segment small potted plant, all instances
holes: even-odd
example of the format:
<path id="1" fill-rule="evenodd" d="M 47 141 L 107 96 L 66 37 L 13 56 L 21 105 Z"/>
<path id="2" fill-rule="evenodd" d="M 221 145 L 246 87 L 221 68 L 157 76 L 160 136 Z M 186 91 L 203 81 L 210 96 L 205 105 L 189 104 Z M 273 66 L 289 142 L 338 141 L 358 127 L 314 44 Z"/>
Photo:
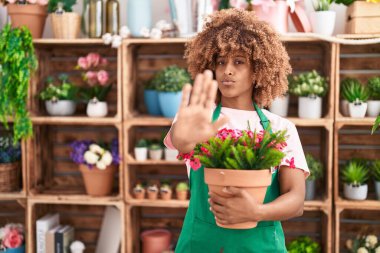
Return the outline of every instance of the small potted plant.
<path id="1" fill-rule="evenodd" d="M 355 239 L 349 239 L 347 240 L 345 245 L 349 252 L 354 253 L 378 253 L 380 250 L 380 242 L 375 234 L 370 234 L 366 235 L 360 234 L 358 235 L 357 235 Z"/>
<path id="2" fill-rule="evenodd" d="M 323 165 L 320 161 L 316 159 L 310 154 L 306 154 L 306 159 L 310 172 L 310 176 L 307 178 L 306 183 L 306 191 L 305 200 L 313 200 L 315 197 L 316 180 L 320 179 L 323 175 L 323 171 L 324 171 Z"/>
<path id="3" fill-rule="evenodd" d="M 156 200 L 158 197 L 159 190 L 157 184 L 153 183 L 151 183 L 147 188 L 148 199 L 151 200 Z"/>
<path id="4" fill-rule="evenodd" d="M 176 186 L 176 195 L 178 200 L 187 200 L 188 196 L 189 187 L 187 182 L 179 182 Z"/>
<path id="5" fill-rule="evenodd" d="M 161 145 L 156 143 L 151 143 L 153 144 L 149 145 L 149 155 L 150 159 L 155 160 L 161 160 L 163 154 L 163 150 Z"/>
<path id="6" fill-rule="evenodd" d="M 163 182 L 165 183 L 161 183 L 160 190 L 160 195 L 163 200 L 170 200 L 172 196 L 172 190 L 170 184 L 167 182 Z"/>
<path id="7" fill-rule="evenodd" d="M 80 14 L 73 12 L 72 6 L 76 4 L 76 0 L 49 0 L 48 8 L 48 12 L 50 13 L 51 18 L 54 37 L 58 39 L 74 39 L 78 38 L 80 30 L 80 18 L 81 20 Z"/>
<path id="8" fill-rule="evenodd" d="M 152 83 L 156 88 L 158 92 L 158 97 L 161 110 L 164 116 L 168 118 L 174 118 L 179 108 L 181 100 L 182 93 L 181 91 L 184 85 L 191 82 L 190 74 L 184 69 L 174 65 L 165 68 L 157 73 L 153 78 Z"/>
<path id="9" fill-rule="evenodd" d="M 350 161 L 344 168 L 341 173 L 342 177 L 342 181 L 344 182 L 344 197 L 348 199 L 355 200 L 364 200 L 367 198 L 368 188 L 367 181 L 369 177 L 369 171 L 367 167 L 363 163 L 356 161 Z"/>
<path id="10" fill-rule="evenodd" d="M 366 115 L 367 105 L 366 101 L 368 100 L 369 96 L 369 91 L 367 87 L 362 85 L 357 79 L 350 79 L 342 88 L 342 94 L 343 98 L 347 100 L 349 103 L 348 108 L 350 117 L 357 118 L 362 118 Z"/>
<path id="11" fill-rule="evenodd" d="M 144 89 L 144 102 L 148 112 L 151 115 L 158 116 L 162 115 L 161 109 L 160 106 L 158 99 L 158 91 L 156 90 L 155 83 L 150 80 L 145 84 Z"/>
<path id="12" fill-rule="evenodd" d="M 380 115 L 380 77 L 372 77 L 374 78 L 370 78 L 367 83 L 367 86 L 369 90 L 370 100 L 368 100 L 368 111 L 367 109 L 368 116 L 373 117 L 378 117 L 376 116 Z"/>
<path id="13" fill-rule="evenodd" d="M 380 158 L 379 160 L 375 160 L 372 162 L 371 169 L 371 173 L 373 177 L 375 186 L 375 190 L 377 199 L 380 200 Z"/>
<path id="14" fill-rule="evenodd" d="M 143 139 L 140 139 L 136 144 L 135 148 L 134 149 L 135 159 L 138 161 L 143 161 L 147 160 L 148 152 L 148 144 L 147 140 Z"/>
<path id="15" fill-rule="evenodd" d="M 343 116 L 349 116 L 349 102 L 344 94 L 347 94 L 348 90 L 354 84 L 352 84 L 356 82 L 360 84 L 360 82 L 358 79 L 352 78 L 346 78 L 342 80 L 340 84 L 340 94 L 341 98 L 340 103 L 340 110 Z"/>
<path id="16" fill-rule="evenodd" d="M 287 246 L 288 253 L 319 253 L 321 252 L 321 248 L 319 244 L 311 239 L 310 237 L 306 236 L 301 236 L 290 242 Z"/>
<path id="17" fill-rule="evenodd" d="M 312 29 L 313 32 L 316 33 L 330 36 L 332 35 L 334 31 L 336 15 L 335 11 L 330 10 L 330 5 L 334 2 L 331 0 L 314 0 L 312 1 L 315 12 L 312 12 L 310 18 Z"/>
<path id="18" fill-rule="evenodd" d="M 61 85 L 54 86 L 54 77 L 47 77 L 46 83 L 49 85 L 41 91 L 39 95 L 41 100 L 45 101 L 46 112 L 47 111 L 49 115 L 56 116 L 65 116 L 74 115 L 76 108 L 76 99 L 79 88 L 75 86 L 68 81 L 68 75 L 62 74 L 57 78 L 61 81 Z"/>
<path id="19" fill-rule="evenodd" d="M 106 70 L 102 69 L 108 65 L 108 61 L 97 53 L 92 52 L 86 56 L 78 58 L 78 64 L 76 68 L 87 71 L 82 76 L 84 81 L 88 84 L 88 88 L 82 88 L 81 93 L 82 97 L 88 102 L 86 112 L 89 117 L 105 117 L 108 112 L 108 105 L 106 101 L 106 98 L 112 87 L 112 84 L 109 83 L 109 74 Z"/>
<path id="20" fill-rule="evenodd" d="M 1 136 L 0 139 L 0 192 L 10 192 L 18 190 L 20 186 L 21 158 L 21 148 L 19 143 L 14 144 L 12 136 Z"/>
<path id="21" fill-rule="evenodd" d="M 269 107 L 270 112 L 271 112 L 278 115 L 282 117 L 287 117 L 288 113 L 289 98 L 289 94 L 287 92 L 284 96 L 275 98 L 272 102 L 272 103 Z"/>
<path id="22" fill-rule="evenodd" d="M 309 72 L 302 73 L 296 76 L 291 76 L 289 79 L 289 92 L 294 95 L 298 96 L 298 117 L 306 119 L 314 119 L 321 118 L 322 114 L 322 97 L 326 95 L 328 89 L 328 85 L 326 79 L 318 74 L 314 69 L 313 71 Z"/>
<path id="23" fill-rule="evenodd" d="M 94 196 L 106 196 L 110 194 L 113 188 L 114 176 L 117 170 L 117 166 L 120 162 L 119 152 L 117 139 L 114 139 L 109 147 L 105 145 L 100 145 L 90 140 L 76 141 L 72 142 L 71 145 L 72 151 L 70 155 L 73 161 L 78 164 L 83 177 L 87 194 Z"/>
<path id="24" fill-rule="evenodd" d="M 1 228 L 0 229 L 0 252 L 9 253 L 24 253 L 25 251 L 25 233 L 24 226 L 21 224 L 16 224 L 10 223 Z"/>
<path id="25" fill-rule="evenodd" d="M 145 193 L 146 191 L 143 185 L 144 184 L 139 183 L 138 184 L 137 183 L 133 189 L 133 194 L 136 199 L 144 199 L 145 197 Z"/>

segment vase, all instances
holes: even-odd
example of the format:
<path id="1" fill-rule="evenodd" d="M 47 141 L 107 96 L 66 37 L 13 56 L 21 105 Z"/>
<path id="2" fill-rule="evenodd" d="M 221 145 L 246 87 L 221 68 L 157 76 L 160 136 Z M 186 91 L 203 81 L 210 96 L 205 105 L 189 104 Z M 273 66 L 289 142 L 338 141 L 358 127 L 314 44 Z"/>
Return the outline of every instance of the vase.
<path id="1" fill-rule="evenodd" d="M 119 33 L 120 20 L 119 1 L 117 0 L 107 0 L 106 5 L 106 33 L 109 33 L 114 35 Z"/>
<path id="2" fill-rule="evenodd" d="M 81 18 L 79 14 L 72 12 L 64 12 L 66 13 L 58 14 L 54 14 L 56 13 L 51 14 L 51 18 L 54 37 L 58 39 L 75 39 L 79 37 Z"/>
<path id="3" fill-rule="evenodd" d="M 315 180 L 306 180 L 306 189 L 305 200 L 308 201 L 313 200 L 315 197 L 315 188 L 316 184 Z"/>
<path id="4" fill-rule="evenodd" d="M 86 191 L 88 195 L 97 197 L 100 196 L 106 196 L 111 194 L 113 187 L 114 176 L 117 169 L 117 167 L 113 165 L 108 166 L 106 169 L 103 170 L 97 169 L 94 165 L 93 168 L 90 168 L 86 165 L 82 164 L 79 166 L 84 182 Z"/>
<path id="5" fill-rule="evenodd" d="M 25 245 L 22 245 L 22 246 L 15 248 L 10 248 L 6 249 L 3 253 L 25 253 Z"/>
<path id="6" fill-rule="evenodd" d="M 164 229 L 155 229 L 153 230 L 148 230 L 141 233 L 142 247 L 142 253 L 161 253 L 169 249 L 171 241 L 171 234 L 168 230 Z"/>
<path id="7" fill-rule="evenodd" d="M 369 100 L 368 103 L 367 111 L 367 115 L 370 117 L 378 117 L 376 116 L 380 115 L 380 100 Z"/>
<path id="8" fill-rule="evenodd" d="M 267 189 L 271 183 L 272 177 L 270 169 L 258 170 L 234 170 L 230 169 L 208 168 L 204 168 L 204 174 L 205 182 L 208 186 L 210 191 L 224 197 L 229 197 L 230 195 L 222 190 L 228 186 L 230 186 L 242 188 L 248 192 L 252 196 L 260 203 L 263 203 Z M 257 226 L 257 222 L 247 222 L 239 223 L 228 225 L 222 225 L 216 221 L 216 224 L 220 227 L 234 229 L 248 229 L 253 228 Z"/>
<path id="9" fill-rule="evenodd" d="M 255 2 L 254 4 L 254 8 L 253 8 L 256 15 L 259 19 L 267 22 L 279 33 L 283 34 L 288 32 L 288 18 L 289 8 L 286 1 L 268 1 L 268 4 L 262 5 L 255 5 Z"/>
<path id="10" fill-rule="evenodd" d="M 353 186 L 345 183 L 344 186 L 344 197 L 351 200 L 365 200 L 367 197 L 368 189 L 368 185 L 366 184 L 359 186 Z"/>
<path id="11" fill-rule="evenodd" d="M 141 37 L 141 29 L 145 27 L 146 28 L 151 29 L 152 25 L 152 0 L 128 0 L 127 5 L 127 23 L 133 37 Z"/>
<path id="12" fill-rule="evenodd" d="M 282 117 L 287 117 L 288 111 L 289 99 L 289 95 L 285 95 L 287 96 L 275 98 L 272 103 L 269 109 L 270 111 L 271 112 L 278 115 Z"/>
<path id="13" fill-rule="evenodd" d="M 349 103 L 349 113 L 350 117 L 355 118 L 364 118 L 366 113 L 368 104 L 363 102 L 358 103 L 352 102 L 354 103 Z"/>
<path id="14" fill-rule="evenodd" d="M 101 38 L 103 34 L 103 15 L 104 17 L 103 11 L 104 7 L 103 6 L 103 1 L 101 0 L 89 0 L 89 4 L 88 19 L 89 17 L 88 24 L 88 36 L 91 38 Z"/>
<path id="15" fill-rule="evenodd" d="M 310 18 L 313 32 L 316 33 L 324 35 L 331 36 L 332 35 L 334 31 L 336 15 L 335 11 L 315 11 L 317 12 L 312 12 Z"/>
<path id="16" fill-rule="evenodd" d="M 322 98 L 317 96 L 312 97 L 311 96 L 307 97 L 299 97 L 298 100 L 298 114 L 299 118 L 308 119 L 316 119 L 321 118 L 322 114 Z"/>
<path id="17" fill-rule="evenodd" d="M 11 19 L 12 27 L 19 27 L 26 26 L 30 30 L 31 34 L 34 39 L 41 38 L 43 33 L 46 19 L 47 15 L 47 6 L 44 6 L 36 4 L 18 5 L 20 4 L 8 4 L 7 6 L 8 10 L 8 14 Z"/>
<path id="18" fill-rule="evenodd" d="M 182 96 L 182 92 L 160 92 L 159 91 L 158 96 L 160 107 L 164 117 L 170 118 L 174 118 L 179 108 Z"/>
<path id="19" fill-rule="evenodd" d="M 48 100 L 50 101 L 45 101 L 45 105 L 47 113 L 52 116 L 69 116 L 74 114 L 76 109 L 76 104 L 74 101 L 68 100 L 62 100 L 54 101 Z"/>
<path id="20" fill-rule="evenodd" d="M 107 115 L 108 111 L 108 107 L 107 102 L 98 101 L 90 100 L 87 105 L 87 107 L 86 111 L 88 116 L 91 117 L 104 117 Z"/>

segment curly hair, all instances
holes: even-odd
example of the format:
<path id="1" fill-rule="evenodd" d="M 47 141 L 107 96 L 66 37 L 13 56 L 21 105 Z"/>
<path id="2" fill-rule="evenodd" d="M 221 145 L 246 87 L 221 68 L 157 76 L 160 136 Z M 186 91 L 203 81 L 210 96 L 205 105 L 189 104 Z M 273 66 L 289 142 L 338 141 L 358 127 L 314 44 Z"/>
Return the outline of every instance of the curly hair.
<path id="1" fill-rule="evenodd" d="M 255 102 L 261 106 L 269 106 L 274 98 L 284 95 L 288 88 L 288 82 L 287 77 L 291 72 L 291 67 L 289 61 L 289 57 L 278 35 L 270 25 L 263 21 L 258 20 L 255 15 L 251 12 L 235 9 L 229 9 L 216 12 L 210 16 L 202 31 L 190 41 L 186 43 L 185 58 L 187 60 L 188 70 L 194 79 L 196 74 L 200 73 L 207 69 L 215 70 L 216 65 L 215 63 L 218 55 L 225 55 L 237 51 L 241 51 L 247 54 L 247 57 L 253 70 L 253 79 L 255 83 L 253 98 Z"/>

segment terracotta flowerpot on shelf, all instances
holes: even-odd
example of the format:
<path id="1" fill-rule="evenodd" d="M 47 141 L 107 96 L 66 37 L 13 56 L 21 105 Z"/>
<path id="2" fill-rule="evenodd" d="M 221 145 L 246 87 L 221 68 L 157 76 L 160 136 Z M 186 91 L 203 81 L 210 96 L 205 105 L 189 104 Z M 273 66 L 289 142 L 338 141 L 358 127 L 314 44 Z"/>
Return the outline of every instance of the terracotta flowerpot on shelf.
<path id="1" fill-rule="evenodd" d="M 82 174 L 87 194 L 91 196 L 106 196 L 111 194 L 113 186 L 114 177 L 117 167 L 113 165 L 109 166 L 104 170 L 100 170 L 96 168 L 89 169 L 86 165 L 81 164 L 79 167 Z"/>
<path id="2" fill-rule="evenodd" d="M 9 15 L 11 19 L 12 27 L 19 27 L 26 26 L 30 31 L 34 39 L 41 38 L 43 33 L 46 19 L 47 15 L 47 6 L 43 6 L 36 4 L 28 4 L 24 5 L 12 4 L 8 4 L 7 7 Z"/>
<path id="3" fill-rule="evenodd" d="M 137 199 L 145 199 L 145 191 L 146 193 L 145 189 L 142 189 L 138 191 L 134 190 L 133 191 L 134 197 Z"/>
<path id="4" fill-rule="evenodd" d="M 154 229 L 152 230 L 148 230 L 141 233 L 142 247 L 143 248 L 142 252 L 145 253 L 161 253 L 164 251 L 169 249 L 172 235 L 171 235 L 170 231 L 169 231 L 165 229 Z"/>
<path id="5" fill-rule="evenodd" d="M 172 191 L 171 189 L 167 191 L 162 191 L 161 189 L 160 193 L 161 197 L 163 200 L 171 200 L 172 196 Z"/>
<path id="6" fill-rule="evenodd" d="M 224 192 L 223 188 L 227 186 L 231 186 L 236 187 L 243 188 L 251 195 L 260 203 L 263 203 L 267 188 L 271 183 L 272 175 L 269 169 L 261 170 L 237 170 L 227 169 L 209 168 L 205 168 L 204 173 L 205 181 L 208 186 L 210 191 L 222 196 L 229 196 L 229 194 Z M 244 229 L 253 228 L 257 226 L 257 222 L 249 222 L 239 223 L 231 225 L 222 225 L 217 222 L 217 225 L 221 227 L 235 229 Z"/>
<path id="7" fill-rule="evenodd" d="M 156 191 L 150 191 L 148 188 L 147 193 L 149 201 L 150 200 L 156 200 L 158 197 L 158 190 Z"/>
<path id="8" fill-rule="evenodd" d="M 178 200 L 187 200 L 188 196 L 188 190 L 184 191 L 176 191 L 176 195 Z"/>

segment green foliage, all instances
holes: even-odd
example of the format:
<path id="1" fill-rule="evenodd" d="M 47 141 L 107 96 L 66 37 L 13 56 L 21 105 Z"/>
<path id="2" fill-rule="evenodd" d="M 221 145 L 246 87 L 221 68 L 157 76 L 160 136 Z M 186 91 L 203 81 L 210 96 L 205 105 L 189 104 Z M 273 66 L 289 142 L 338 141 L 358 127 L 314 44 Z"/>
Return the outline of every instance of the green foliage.
<path id="1" fill-rule="evenodd" d="M 161 150 L 162 148 L 160 144 L 154 143 L 150 145 L 149 146 L 149 150 Z"/>
<path id="2" fill-rule="evenodd" d="M 142 147 L 147 148 L 148 147 L 148 143 L 147 140 L 143 139 L 141 139 L 137 142 L 136 147 L 140 147 L 141 148 Z"/>
<path id="3" fill-rule="evenodd" d="M 335 1 L 333 0 L 314 0 L 312 1 L 313 5 L 315 11 L 328 11 L 330 9 L 330 5 Z"/>
<path id="4" fill-rule="evenodd" d="M 288 253 L 319 253 L 321 252 L 321 248 L 319 244 L 311 239 L 310 237 L 306 236 L 301 236 L 296 239 L 292 241 L 287 245 L 287 249 Z"/>
<path id="5" fill-rule="evenodd" d="M 310 175 L 307 180 L 316 180 L 322 177 L 323 175 L 324 170 L 323 165 L 320 161 L 316 159 L 310 154 L 306 154 L 306 160 L 310 171 Z"/>
<path id="6" fill-rule="evenodd" d="M 367 83 L 367 86 L 369 90 L 370 98 L 374 100 L 380 100 L 380 77 L 373 77 L 369 79 Z"/>
<path id="7" fill-rule="evenodd" d="M 362 163 L 355 161 L 350 161 L 344 168 L 341 173 L 342 179 L 344 183 L 354 186 L 360 186 L 366 183 L 369 177 L 369 171 L 367 167 Z"/>
<path id="8" fill-rule="evenodd" d="M 14 122 L 13 127 L 14 142 L 16 143 L 19 139 L 28 137 L 32 135 L 32 123 L 29 117 L 26 103 L 30 79 L 32 74 L 37 68 L 37 60 L 35 54 L 31 35 L 28 29 L 24 27 L 12 29 L 10 25 L 6 25 L 0 33 L 0 77 L 1 81 L 0 86 L 0 119 L 8 130 L 8 117 L 13 117 Z"/>
<path id="9" fill-rule="evenodd" d="M 376 131 L 380 124 L 380 115 L 378 116 L 377 117 L 374 124 L 372 128 L 371 134 L 372 134 Z"/>
<path id="10" fill-rule="evenodd" d="M 156 90 L 155 81 L 154 83 L 152 78 L 151 80 L 146 81 L 144 84 L 144 89 L 147 90 Z"/>
<path id="11" fill-rule="evenodd" d="M 184 69 L 174 65 L 167 67 L 157 73 L 154 77 L 151 83 L 155 88 L 156 86 L 156 90 L 164 92 L 177 92 L 181 91 L 184 85 L 191 82 L 191 79 L 189 73 Z"/>
<path id="12" fill-rule="evenodd" d="M 372 163 L 371 169 L 371 173 L 375 181 L 380 181 L 380 160 L 374 160 Z"/>
<path id="13" fill-rule="evenodd" d="M 342 97 L 351 103 L 356 103 L 365 102 L 368 100 L 369 96 L 369 91 L 367 87 L 362 85 L 358 79 L 351 78 L 347 78 L 341 81 L 341 93 Z"/>
<path id="14" fill-rule="evenodd" d="M 72 6 L 76 4 L 76 0 L 49 0 L 48 7 L 48 12 L 51 13 L 55 12 L 58 8 L 58 4 L 60 1 L 63 5 L 63 10 L 66 12 L 73 12 Z"/>
<path id="15" fill-rule="evenodd" d="M 230 4 L 229 0 L 221 0 L 219 4 L 219 10 L 227 9 L 231 7 Z"/>
<path id="16" fill-rule="evenodd" d="M 60 82 L 61 80 L 61 85 L 55 86 L 54 84 L 54 80 L 52 77 L 48 77 L 46 83 L 47 81 L 48 86 L 40 92 L 39 96 L 42 100 L 46 101 L 47 100 L 76 100 L 79 89 L 79 88 L 68 82 L 68 76 L 65 74 L 61 74 L 59 77 Z"/>
<path id="17" fill-rule="evenodd" d="M 185 191 L 189 190 L 189 186 L 188 186 L 187 182 L 179 182 L 176 186 L 176 191 Z"/>
<path id="18" fill-rule="evenodd" d="M 289 76 L 288 81 L 289 79 L 289 92 L 297 96 L 305 96 L 303 97 L 312 96 L 317 96 L 322 97 L 326 95 L 328 88 L 328 84 L 325 78 L 319 75 L 314 69 L 313 71 L 302 73 L 298 75 L 294 76 Z"/>
<path id="19" fill-rule="evenodd" d="M 112 87 L 112 84 L 105 86 L 96 85 L 92 87 L 82 87 L 79 91 L 80 96 L 86 101 L 91 101 L 89 100 L 95 99 L 99 101 L 105 101 L 106 98 Z"/>

